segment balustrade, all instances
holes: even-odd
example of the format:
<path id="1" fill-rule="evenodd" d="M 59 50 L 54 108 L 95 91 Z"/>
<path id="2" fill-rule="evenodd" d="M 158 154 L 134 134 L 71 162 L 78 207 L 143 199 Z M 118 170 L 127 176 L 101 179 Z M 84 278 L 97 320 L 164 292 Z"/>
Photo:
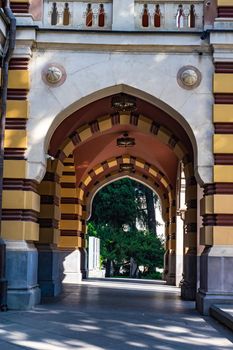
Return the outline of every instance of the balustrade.
<path id="1" fill-rule="evenodd" d="M 172 30 L 182 31 L 183 30 L 201 30 L 203 26 L 203 1 L 197 0 L 188 0 L 180 2 L 176 0 L 171 1 L 165 0 L 156 1 L 152 0 L 148 2 L 144 0 L 135 0 L 134 5 L 134 13 L 125 12 L 125 22 L 124 29 L 126 28 L 128 16 L 134 16 L 135 30 L 149 31 Z M 44 4 L 44 25 L 54 27 L 70 27 L 80 29 L 98 29 L 100 30 L 112 28 L 112 10 L 113 8 L 111 0 L 105 0 L 101 2 L 82 2 L 73 0 L 68 2 L 57 0 L 56 2 L 46 0 Z M 122 7 L 117 10 L 122 18 L 124 2 L 122 0 Z M 114 16 L 118 16 L 115 12 Z"/>
<path id="2" fill-rule="evenodd" d="M 44 11 L 44 25 L 54 27 L 70 27 L 80 29 L 111 29 L 112 17 L 112 3 L 107 1 L 103 2 L 87 2 L 73 1 L 65 2 L 60 0 L 55 2 L 53 1 L 49 1 L 45 2 Z"/>
<path id="3" fill-rule="evenodd" d="M 203 2 L 197 1 L 184 1 L 180 2 L 176 1 L 151 1 L 147 2 L 143 1 L 135 1 L 135 26 L 137 30 L 198 30 L 202 29 L 203 25 Z"/>

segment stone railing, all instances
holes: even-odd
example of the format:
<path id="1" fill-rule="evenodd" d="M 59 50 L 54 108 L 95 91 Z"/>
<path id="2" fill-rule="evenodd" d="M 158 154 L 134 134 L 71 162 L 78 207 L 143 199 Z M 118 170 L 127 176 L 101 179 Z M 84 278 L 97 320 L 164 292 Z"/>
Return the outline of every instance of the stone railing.
<path id="1" fill-rule="evenodd" d="M 99 2 L 95 1 L 84 2 L 76 1 L 69 1 L 67 2 L 58 0 L 56 1 L 44 1 L 44 24 L 45 26 L 69 28 L 70 27 L 78 29 L 97 29 L 101 30 L 106 29 L 111 29 L 112 21 L 112 4 L 111 0 Z"/>
<path id="2" fill-rule="evenodd" d="M 173 1 L 146 1 L 136 0 L 135 5 L 135 25 L 136 29 L 141 30 L 186 30 L 199 30 L 203 28 L 203 1 Z"/>
<path id="3" fill-rule="evenodd" d="M 105 0 L 101 2 L 97 2 L 97 0 L 92 0 L 85 2 L 74 0 L 70 0 L 66 2 L 62 0 L 53 1 L 49 0 L 44 0 L 44 26 L 66 28 L 105 30 L 133 30 L 152 31 L 169 30 L 173 31 L 200 30 L 203 28 L 203 1 L 199 0 L 172 1 L 166 0 L 162 0 L 158 1 L 154 0 L 147 1 L 143 0 Z"/>

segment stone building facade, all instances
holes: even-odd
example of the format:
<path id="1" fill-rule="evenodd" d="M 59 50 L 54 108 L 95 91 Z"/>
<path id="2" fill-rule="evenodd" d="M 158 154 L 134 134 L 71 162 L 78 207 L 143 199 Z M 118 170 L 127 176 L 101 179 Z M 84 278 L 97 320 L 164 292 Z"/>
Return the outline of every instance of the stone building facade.
<path id="1" fill-rule="evenodd" d="M 16 43 L 9 67 L 6 124 L 4 142 L 4 158 L 2 235 L 7 247 L 6 272 L 8 283 L 8 304 L 10 308 L 29 308 L 39 302 L 41 295 L 52 296 L 60 293 L 63 276 L 70 281 L 78 283 L 81 274 L 86 276 L 86 222 L 90 213 L 92 200 L 96 192 L 109 182 L 125 176 L 142 182 L 157 192 L 160 198 L 166 229 L 165 278 L 169 284 L 181 284 L 181 294 L 184 299 L 196 300 L 198 310 L 207 315 L 210 304 L 233 300 L 233 166 L 233 0 L 202 0 L 168 1 L 123 0 L 85 1 L 15 0 L 10 3 L 17 21 Z M 135 139 L 135 146 L 120 147 L 117 140 L 122 137 Z"/>

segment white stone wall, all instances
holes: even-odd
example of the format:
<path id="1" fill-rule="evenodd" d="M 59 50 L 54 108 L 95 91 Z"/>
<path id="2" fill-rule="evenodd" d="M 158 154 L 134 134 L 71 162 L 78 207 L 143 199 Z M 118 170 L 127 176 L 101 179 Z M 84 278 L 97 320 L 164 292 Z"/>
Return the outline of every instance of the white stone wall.
<path id="1" fill-rule="evenodd" d="M 172 39 L 164 35 L 158 37 L 134 35 L 136 36 L 118 35 L 102 36 L 86 34 L 81 35 L 75 34 L 43 34 L 39 33 L 37 37 L 38 49 L 33 52 L 30 69 L 31 73 L 31 87 L 29 96 L 30 106 L 30 116 L 28 124 L 29 138 L 28 158 L 29 162 L 28 171 L 28 178 L 42 179 L 45 166 L 45 158 L 51 136 L 58 125 L 75 110 L 97 99 L 122 91 L 128 92 L 164 109 L 185 128 L 191 139 L 195 152 L 197 151 L 196 162 L 198 173 L 202 181 L 211 183 L 212 177 L 211 167 L 213 163 L 212 154 L 212 136 L 213 132 L 212 117 L 212 106 L 213 102 L 212 89 L 212 57 L 207 53 L 200 55 L 196 52 L 182 52 L 181 44 L 186 45 L 187 51 L 190 44 L 198 46 L 200 39 L 194 37 L 180 36 Z M 188 64 L 197 67 L 202 75 L 201 85 L 193 90 L 186 90 L 180 87 L 177 82 L 177 73 L 179 69 Z M 41 74 L 43 67 L 52 62 L 62 65 L 66 71 L 67 77 L 63 85 L 56 87 L 50 87 L 42 81 Z M 94 46 L 90 52 L 86 50 L 81 51 L 78 45 L 87 43 L 89 39 Z M 115 48 L 117 44 L 122 46 L 123 53 Z M 72 51 L 68 49 L 69 42 L 71 47 L 76 45 Z M 175 49 L 174 43 L 178 46 L 177 53 Z M 138 43 L 138 51 L 134 48 Z"/>

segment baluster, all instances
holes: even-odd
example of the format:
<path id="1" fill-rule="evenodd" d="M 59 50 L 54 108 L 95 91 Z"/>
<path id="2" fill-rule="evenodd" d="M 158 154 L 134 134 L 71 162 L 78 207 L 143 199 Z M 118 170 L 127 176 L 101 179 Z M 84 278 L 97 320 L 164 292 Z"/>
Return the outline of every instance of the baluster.
<path id="1" fill-rule="evenodd" d="M 70 17 L 69 4 L 67 3 L 66 2 L 64 6 L 63 19 L 63 25 L 69 25 L 70 23 Z"/>
<path id="2" fill-rule="evenodd" d="M 58 15 L 57 4 L 55 2 L 52 4 L 51 19 L 51 25 L 57 25 L 58 19 Z"/>
<path id="3" fill-rule="evenodd" d="M 91 5 L 92 4 L 88 3 L 86 13 L 86 26 L 88 27 L 92 27 L 93 23 L 93 12 L 91 6 Z"/>
<path id="4" fill-rule="evenodd" d="M 147 4 L 144 4 L 144 7 L 142 17 L 142 27 L 148 27 L 149 25 L 149 21 L 148 8 Z"/>
<path id="5" fill-rule="evenodd" d="M 184 27 L 184 17 L 183 6 L 180 4 L 178 7 L 176 18 L 176 27 L 179 28 L 179 29 Z"/>
<path id="6" fill-rule="evenodd" d="M 191 4 L 190 6 L 190 10 L 188 18 L 188 24 L 189 28 L 195 28 L 195 21 L 196 17 L 195 8 L 194 4 Z"/>
<path id="7" fill-rule="evenodd" d="M 159 28 L 161 25 L 161 18 L 160 5 L 158 4 L 157 3 L 155 7 L 154 20 L 154 27 Z"/>
<path id="8" fill-rule="evenodd" d="M 99 7 L 98 20 L 98 26 L 100 27 L 104 27 L 105 25 L 105 14 L 104 5 L 102 4 L 101 3 Z"/>

